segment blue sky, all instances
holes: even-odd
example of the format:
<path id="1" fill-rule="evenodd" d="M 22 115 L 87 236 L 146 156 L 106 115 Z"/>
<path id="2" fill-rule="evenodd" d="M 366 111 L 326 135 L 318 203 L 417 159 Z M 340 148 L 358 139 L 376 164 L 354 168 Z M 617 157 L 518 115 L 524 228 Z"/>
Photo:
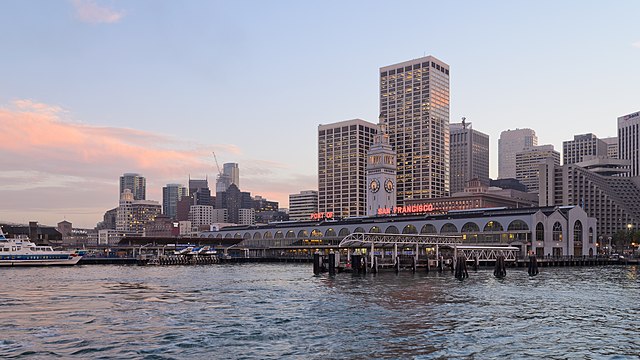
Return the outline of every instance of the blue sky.
<path id="1" fill-rule="evenodd" d="M 497 140 L 502 130 L 529 127 L 537 132 L 540 144 L 553 144 L 560 152 L 562 141 L 572 139 L 573 135 L 591 132 L 602 138 L 616 135 L 616 117 L 640 110 L 637 86 L 640 82 L 640 29 L 637 25 L 640 1 L 393 1 L 118 1 L 114 0 L 32 1 L 7 0 L 0 2 L 0 122 L 11 145 L 0 146 L 0 220 L 20 222 L 35 220 L 51 225 L 65 218 L 79 226 L 93 227 L 105 211 L 118 205 L 117 177 L 126 172 L 139 172 L 148 178 L 148 198 L 161 201 L 161 187 L 168 183 L 186 183 L 188 176 L 215 178 L 216 170 L 211 151 L 215 151 L 219 161 L 240 163 L 240 189 L 278 201 L 286 208 L 289 194 L 317 187 L 317 125 L 357 118 L 378 122 L 378 68 L 430 54 L 451 65 L 451 122 L 457 122 L 464 115 L 474 128 L 491 136 L 491 177 L 497 176 Z"/>

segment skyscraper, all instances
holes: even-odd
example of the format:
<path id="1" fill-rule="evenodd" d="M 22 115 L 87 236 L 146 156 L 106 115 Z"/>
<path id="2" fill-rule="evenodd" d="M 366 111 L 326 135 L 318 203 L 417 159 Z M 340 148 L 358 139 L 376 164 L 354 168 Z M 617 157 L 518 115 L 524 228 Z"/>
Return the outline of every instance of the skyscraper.
<path id="1" fill-rule="evenodd" d="M 478 179 L 482 185 L 489 186 L 489 135 L 483 133 L 476 130 L 472 129 L 471 123 L 467 123 L 463 117 L 462 123 L 452 123 L 450 126 L 450 160 L 451 182 L 451 193 L 463 192 L 472 179 Z"/>
<path id="2" fill-rule="evenodd" d="M 189 195 L 193 200 L 191 205 L 213 205 L 214 203 L 211 197 L 211 193 L 208 187 L 208 179 L 201 180 L 197 179 L 193 179 L 189 178 Z"/>
<path id="3" fill-rule="evenodd" d="M 538 140 L 534 130 L 526 128 L 524 129 L 519 129 L 502 131 L 498 143 L 498 179 L 512 178 L 516 178 L 516 153 L 520 152 L 529 147 L 537 146 Z"/>
<path id="4" fill-rule="evenodd" d="M 318 212 L 318 191 L 312 190 L 305 190 L 307 191 L 302 191 L 298 194 L 289 194 L 289 216 L 290 220 L 308 220 L 312 214 Z"/>
<path id="5" fill-rule="evenodd" d="M 364 216 L 366 212 L 366 155 L 372 143 L 376 129 L 375 125 L 360 119 L 354 119 L 326 125 L 319 125 L 318 130 L 318 211 L 324 213 L 331 212 L 336 217 Z"/>
<path id="6" fill-rule="evenodd" d="M 613 159 L 617 159 L 619 158 L 618 153 L 618 138 L 616 137 L 607 137 L 609 138 L 605 138 L 601 139 L 607 144 L 607 157 Z"/>
<path id="7" fill-rule="evenodd" d="M 391 146 L 397 152 L 397 205 L 404 205 L 405 200 L 430 198 L 447 196 L 450 190 L 449 149 L 449 66 L 431 55 L 421 58 L 387 66 L 380 68 L 380 112 L 388 132 Z"/>
<path id="8" fill-rule="evenodd" d="M 559 152 L 555 151 L 553 145 L 541 145 L 527 148 L 515 154 L 516 164 L 516 174 L 515 178 L 527 187 L 527 192 L 538 192 L 539 187 L 540 169 L 540 164 L 560 166 L 560 156 Z"/>
<path id="9" fill-rule="evenodd" d="M 177 212 L 178 203 L 183 196 L 188 196 L 188 189 L 181 184 L 167 184 L 163 189 L 163 214 L 164 214 L 172 218 L 176 218 Z"/>
<path id="10" fill-rule="evenodd" d="M 120 178 L 120 182 L 119 195 L 123 194 L 125 189 L 129 189 L 133 195 L 133 200 L 146 200 L 146 178 L 136 173 L 125 173 Z"/>
<path id="11" fill-rule="evenodd" d="M 228 189 L 231 184 L 235 184 L 239 189 L 239 168 L 237 163 L 224 163 L 223 166 L 223 171 L 218 177 L 216 181 L 216 192 L 224 192 Z"/>
<path id="12" fill-rule="evenodd" d="M 640 111 L 623 116 L 618 118 L 618 153 L 619 159 L 630 160 L 630 172 L 627 176 L 636 176 L 640 175 Z"/>
<path id="13" fill-rule="evenodd" d="M 608 144 L 602 140 L 597 138 L 594 134 L 588 133 L 589 134 L 575 135 L 573 140 L 567 141 L 563 141 L 563 164 L 572 164 L 581 162 L 587 158 L 594 156 L 599 157 L 607 157 L 608 153 Z"/>

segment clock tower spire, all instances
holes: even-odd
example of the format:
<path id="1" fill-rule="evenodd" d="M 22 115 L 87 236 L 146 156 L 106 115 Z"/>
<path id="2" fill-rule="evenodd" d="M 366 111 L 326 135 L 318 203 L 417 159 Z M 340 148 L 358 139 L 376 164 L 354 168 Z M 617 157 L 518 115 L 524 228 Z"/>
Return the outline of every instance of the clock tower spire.
<path id="1" fill-rule="evenodd" d="M 380 213 L 386 213 L 378 209 L 384 209 L 388 212 L 396 206 L 396 189 L 397 155 L 390 144 L 389 139 L 383 119 L 383 114 L 380 114 L 378 126 L 378 133 L 374 136 L 374 140 L 368 152 L 366 172 L 367 182 L 367 216 L 374 216 Z"/>

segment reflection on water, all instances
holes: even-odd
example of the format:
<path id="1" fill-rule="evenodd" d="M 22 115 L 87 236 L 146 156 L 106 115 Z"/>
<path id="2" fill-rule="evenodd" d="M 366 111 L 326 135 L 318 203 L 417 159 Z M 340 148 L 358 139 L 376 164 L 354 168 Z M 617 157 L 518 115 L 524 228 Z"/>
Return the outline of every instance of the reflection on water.
<path id="1" fill-rule="evenodd" d="M 3 280 L 0 286 L 0 357 L 29 358 L 71 357 L 82 358 L 284 358 L 483 358 L 636 358 L 640 350 L 638 333 L 640 287 L 637 267 L 544 268 L 537 277 L 529 277 L 524 270 L 510 270 L 505 279 L 494 279 L 491 269 L 471 272 L 469 280 L 457 281 L 451 273 L 414 274 L 407 272 L 359 276 L 349 274 L 313 277 L 311 265 L 258 264 L 168 267 L 79 266 L 68 268 L 2 268 Z"/>

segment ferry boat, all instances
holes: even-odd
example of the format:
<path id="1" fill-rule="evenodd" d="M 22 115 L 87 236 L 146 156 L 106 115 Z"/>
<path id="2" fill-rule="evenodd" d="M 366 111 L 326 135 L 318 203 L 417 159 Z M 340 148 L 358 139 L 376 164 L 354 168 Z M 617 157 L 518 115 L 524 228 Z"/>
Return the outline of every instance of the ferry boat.
<path id="1" fill-rule="evenodd" d="M 74 265 L 78 263 L 83 256 L 77 252 L 63 251 L 56 251 L 50 246 L 39 246 L 30 241 L 28 238 L 6 238 L 0 227 L 0 266 L 39 266 L 62 265 Z"/>

